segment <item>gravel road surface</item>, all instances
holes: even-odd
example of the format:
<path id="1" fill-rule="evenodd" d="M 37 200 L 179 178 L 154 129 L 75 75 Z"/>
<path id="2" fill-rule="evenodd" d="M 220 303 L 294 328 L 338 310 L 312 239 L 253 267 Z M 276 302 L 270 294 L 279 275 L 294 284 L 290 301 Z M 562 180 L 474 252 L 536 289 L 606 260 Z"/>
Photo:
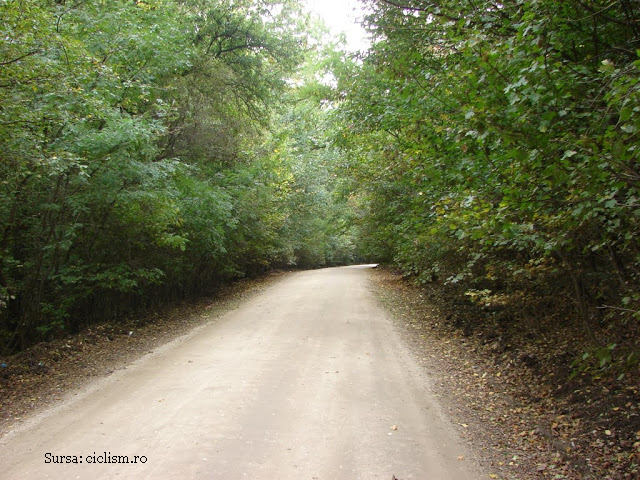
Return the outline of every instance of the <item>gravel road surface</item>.
<path id="1" fill-rule="evenodd" d="M 355 266 L 294 273 L 286 276 L 270 288 L 223 315 L 73 395 L 63 403 L 32 419 L 0 439 L 0 478 L 13 479 L 236 479 L 365 480 L 376 479 L 473 480 L 483 478 L 471 455 L 461 443 L 429 388 L 430 374 L 423 371 L 368 288 L 369 266 Z"/>

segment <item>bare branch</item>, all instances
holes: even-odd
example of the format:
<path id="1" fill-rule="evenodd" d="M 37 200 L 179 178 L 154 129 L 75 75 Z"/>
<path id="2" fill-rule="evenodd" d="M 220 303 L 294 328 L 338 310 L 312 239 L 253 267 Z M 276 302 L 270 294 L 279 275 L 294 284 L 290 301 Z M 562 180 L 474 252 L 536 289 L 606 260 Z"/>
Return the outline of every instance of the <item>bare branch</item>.
<path id="1" fill-rule="evenodd" d="M 40 53 L 43 51 L 39 49 L 40 50 L 35 50 L 16 58 L 5 62 L 0 62 L 0 66 L 5 66 L 14 63 L 18 62 L 23 59 Z"/>

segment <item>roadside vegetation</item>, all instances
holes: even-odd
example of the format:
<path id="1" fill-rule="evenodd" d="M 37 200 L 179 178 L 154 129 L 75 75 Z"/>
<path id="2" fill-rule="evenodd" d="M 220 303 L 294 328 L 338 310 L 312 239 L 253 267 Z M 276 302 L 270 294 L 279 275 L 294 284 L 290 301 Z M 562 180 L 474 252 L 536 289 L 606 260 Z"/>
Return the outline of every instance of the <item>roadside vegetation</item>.
<path id="1" fill-rule="evenodd" d="M 336 142 L 351 153 L 341 175 L 353 181 L 361 236 L 358 245 L 363 255 L 394 266 L 398 272 L 423 288 L 425 303 L 440 306 L 440 329 L 469 346 L 469 362 L 477 350 L 490 356 L 494 383 L 505 383 L 528 411 L 539 409 L 550 421 L 540 422 L 538 433 L 577 469 L 570 478 L 636 478 L 640 461 L 640 136 L 640 4 L 632 1 L 454 1 L 365 1 L 371 11 L 366 21 L 375 39 L 370 52 L 339 75 L 337 124 L 342 128 Z M 537 477 L 562 478 L 570 474 L 541 465 Z M 416 312 L 416 328 L 424 328 Z"/>
<path id="2" fill-rule="evenodd" d="M 364 261 L 388 264 L 439 304 L 446 324 L 462 337 L 474 339 L 544 390 L 530 394 L 551 408 L 560 397 L 569 410 L 586 409 L 580 418 L 606 419 L 592 446 L 612 453 L 610 478 L 623 478 L 640 464 L 640 112 L 640 4 L 633 0 L 535 0 L 491 1 L 362 0 L 372 41 L 370 50 L 351 55 L 293 0 L 158 0 L 138 1 L 0 0 L 0 354 L 5 355 L 106 322 L 121 322 L 127 315 L 207 293 L 234 280 L 284 268 L 312 268 Z M 598 402 L 597 395 L 617 399 L 611 405 Z"/>
<path id="3" fill-rule="evenodd" d="M 36 342 L 135 311 L 202 294 L 223 283 L 277 268 L 310 268 L 354 261 L 348 209 L 342 206 L 346 197 L 335 192 L 337 181 L 331 166 L 338 152 L 323 139 L 323 118 L 312 97 L 303 97 L 291 84 L 303 71 L 299 66 L 319 48 L 322 31 L 301 11 L 297 1 L 209 0 L 89 1 L 13 0 L 0 2 L 0 179 L 0 352 L 18 351 Z"/>
<path id="4" fill-rule="evenodd" d="M 405 0 L 401 9 L 393 1 L 368 2 L 373 12 L 367 19 L 377 40 L 363 62 L 341 77 L 340 142 L 352 152 L 343 172 L 359 193 L 363 253 L 393 264 L 421 284 L 440 283 L 462 298 L 496 311 L 497 324 L 516 323 L 538 335 L 544 330 L 539 319 L 557 310 L 556 322 L 578 325 L 590 347 L 576 367 L 582 370 L 614 369 L 619 377 L 636 371 L 640 360 L 637 341 L 640 302 L 640 191 L 640 60 L 640 8 L 637 2 L 564 1 L 468 2 L 447 1 L 431 2 Z M 499 315 L 497 310 L 509 307 L 511 315 Z"/>

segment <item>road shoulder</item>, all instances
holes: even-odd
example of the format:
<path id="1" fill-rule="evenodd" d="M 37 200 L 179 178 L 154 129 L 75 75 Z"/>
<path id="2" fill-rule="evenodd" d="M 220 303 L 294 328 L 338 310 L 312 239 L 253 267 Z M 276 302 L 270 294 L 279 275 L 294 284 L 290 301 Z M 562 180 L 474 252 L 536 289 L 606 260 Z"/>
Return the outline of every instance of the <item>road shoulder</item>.
<path id="1" fill-rule="evenodd" d="M 183 302 L 118 322 L 95 325 L 79 333 L 49 342 L 44 342 L 16 355 L 0 358 L 0 363 L 7 366 L 0 368 L 0 438 L 26 423 L 31 419 L 58 404 L 62 403 L 82 390 L 122 369 L 144 356 L 187 334 L 196 328 L 213 321 L 287 276 L 287 272 L 277 272 L 256 279 L 244 280 L 220 290 L 216 294 L 188 302 Z"/>
<path id="2" fill-rule="evenodd" d="M 480 466 L 493 479 L 515 480 L 537 478 L 571 479 L 580 477 L 565 465 L 557 448 L 550 441 L 542 427 L 544 421 L 526 403 L 512 395 L 514 384 L 502 373 L 503 366 L 496 365 L 495 359 L 488 356 L 475 345 L 476 341 L 447 326 L 442 312 L 425 298 L 424 292 L 411 286 L 400 276 L 381 268 L 371 272 L 371 288 L 383 307 L 389 312 L 398 330 L 431 380 L 432 389 L 469 451 L 476 452 Z"/>

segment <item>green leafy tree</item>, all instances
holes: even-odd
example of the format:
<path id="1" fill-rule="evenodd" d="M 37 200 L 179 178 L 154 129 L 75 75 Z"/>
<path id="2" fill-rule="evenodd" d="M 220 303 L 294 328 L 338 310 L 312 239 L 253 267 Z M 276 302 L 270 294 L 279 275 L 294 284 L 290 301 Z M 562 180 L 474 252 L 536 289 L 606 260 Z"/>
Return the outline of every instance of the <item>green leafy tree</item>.
<path id="1" fill-rule="evenodd" d="M 361 67 L 343 77 L 338 87 L 343 98 L 339 120 L 344 125 L 339 141 L 353 152 L 353 160 L 345 169 L 360 192 L 369 249 L 383 259 L 396 261 L 407 273 L 425 281 L 438 279 L 467 288 L 488 287 L 495 290 L 506 282 L 514 288 L 552 292 L 559 287 L 572 293 L 580 322 L 589 333 L 603 304 L 622 306 L 637 302 L 638 281 L 637 206 L 638 59 L 638 6 L 635 2 L 527 1 L 504 2 L 402 1 L 364 2 L 373 10 L 367 21 L 377 41 Z"/>
<path id="2" fill-rule="evenodd" d="M 268 126 L 264 120 L 286 87 L 285 78 L 298 62 L 302 40 L 301 21 L 296 2 L 175 1 L 171 0 L 58 2 L 9 0 L 1 3 L 0 88 L 0 140 L 2 147 L 0 198 L 0 325 L 5 349 L 21 348 L 58 330 L 73 331 L 89 321 L 105 319 L 136 308 L 196 293 L 212 284 L 247 273 L 248 265 L 238 260 L 232 251 L 249 204 L 265 202 L 258 219 L 269 223 L 270 186 L 253 199 L 238 186 L 250 183 L 254 145 L 259 143 Z M 263 263 L 266 254 L 255 245 L 245 253 Z"/>

